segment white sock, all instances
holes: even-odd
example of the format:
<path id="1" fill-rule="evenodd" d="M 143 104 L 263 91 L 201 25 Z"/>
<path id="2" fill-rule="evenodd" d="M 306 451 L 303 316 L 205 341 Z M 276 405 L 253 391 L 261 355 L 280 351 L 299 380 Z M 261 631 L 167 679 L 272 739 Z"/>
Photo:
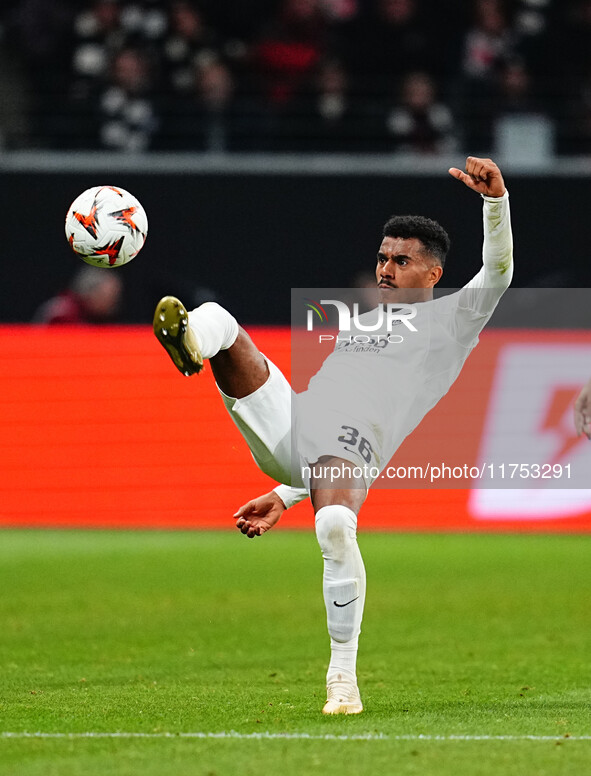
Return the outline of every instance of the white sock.
<path id="1" fill-rule="evenodd" d="M 238 323 L 230 313 L 218 304 L 214 302 L 207 302 L 188 313 L 189 324 L 197 339 L 201 354 L 204 359 L 212 358 L 221 350 L 228 349 L 235 341 L 239 332 Z"/>
<path id="2" fill-rule="evenodd" d="M 331 655 L 329 667 L 327 673 L 327 677 L 345 673 L 351 675 L 351 678 L 356 681 L 356 663 L 358 647 L 358 637 L 347 642 L 341 643 L 331 638 Z"/>
<path id="3" fill-rule="evenodd" d="M 336 674 L 346 672 L 356 679 L 356 665 L 357 651 L 365 598 L 366 580 L 365 570 L 356 536 L 357 519 L 355 513 L 348 508 L 340 505 L 332 505 L 319 509 L 316 515 L 316 534 L 324 559 L 323 590 L 327 615 L 328 632 L 331 638 L 331 659 L 327 674 L 329 678 Z"/>

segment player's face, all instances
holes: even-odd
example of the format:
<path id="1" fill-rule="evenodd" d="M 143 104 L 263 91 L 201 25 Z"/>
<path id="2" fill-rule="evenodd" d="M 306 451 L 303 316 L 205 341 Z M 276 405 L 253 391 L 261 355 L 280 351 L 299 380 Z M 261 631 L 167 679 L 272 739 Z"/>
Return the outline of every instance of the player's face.
<path id="1" fill-rule="evenodd" d="M 377 257 L 376 277 L 378 288 L 384 291 L 397 288 L 414 289 L 431 289 L 439 280 L 442 274 L 442 267 L 426 255 L 422 243 L 416 238 L 405 239 L 396 237 L 385 237 L 380 246 Z"/>

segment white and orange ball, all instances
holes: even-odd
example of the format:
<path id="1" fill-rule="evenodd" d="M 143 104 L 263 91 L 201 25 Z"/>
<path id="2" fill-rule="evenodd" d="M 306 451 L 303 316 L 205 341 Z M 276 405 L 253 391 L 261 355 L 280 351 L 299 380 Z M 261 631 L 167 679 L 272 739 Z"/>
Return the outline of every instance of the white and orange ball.
<path id="1" fill-rule="evenodd" d="M 88 264 L 100 267 L 115 267 L 128 263 L 137 255 L 143 246 L 148 232 L 148 225 L 146 213 L 140 202 L 130 193 L 119 187 L 105 185 L 91 188 L 79 195 L 72 203 L 66 215 L 65 226 L 66 237 L 73 251 Z"/>

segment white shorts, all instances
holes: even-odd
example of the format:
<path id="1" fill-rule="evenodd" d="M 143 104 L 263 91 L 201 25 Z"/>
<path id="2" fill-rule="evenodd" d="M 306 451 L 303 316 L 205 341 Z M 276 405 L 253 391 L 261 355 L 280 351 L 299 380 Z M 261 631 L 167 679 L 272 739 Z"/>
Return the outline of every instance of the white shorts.
<path id="1" fill-rule="evenodd" d="M 378 475 L 380 441 L 370 427 L 339 412 L 328 410 L 319 412 L 307 402 L 305 411 L 300 412 L 300 403 L 305 394 L 296 396 L 284 375 L 266 356 L 270 374 L 266 382 L 252 394 L 240 399 L 227 396 L 218 388 L 229 414 L 245 440 L 258 467 L 275 481 L 296 487 L 309 487 L 311 465 L 324 456 L 343 458 L 359 468 L 368 489 Z"/>
<path id="2" fill-rule="evenodd" d="M 312 466 L 323 457 L 339 458 L 352 464 L 354 471 L 349 468 L 343 474 L 364 480 L 367 489 L 379 475 L 381 458 L 381 439 L 371 426 L 355 418 L 351 414 L 320 405 L 315 398 L 305 393 L 297 396 L 297 411 L 294 418 L 295 434 L 299 456 L 299 464 L 304 482 L 308 483 L 311 476 L 323 479 L 324 487 L 331 487 L 323 468 Z"/>
<path id="3" fill-rule="evenodd" d="M 278 482 L 297 487 L 303 487 L 302 481 L 292 481 L 292 452 L 291 439 L 293 390 L 281 371 L 265 356 L 270 373 L 266 382 L 252 394 L 240 399 L 227 396 L 218 387 L 224 403 L 230 415 L 246 442 L 258 467 L 265 473 Z"/>

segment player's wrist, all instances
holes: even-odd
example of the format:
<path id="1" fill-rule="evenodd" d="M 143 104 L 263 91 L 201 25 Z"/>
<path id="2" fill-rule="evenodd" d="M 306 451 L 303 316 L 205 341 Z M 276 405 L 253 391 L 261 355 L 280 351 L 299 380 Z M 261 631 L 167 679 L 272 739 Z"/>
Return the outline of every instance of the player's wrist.
<path id="1" fill-rule="evenodd" d="M 284 510 L 288 509 L 288 505 L 286 504 L 284 499 L 280 496 L 277 490 L 273 489 L 269 494 L 272 499 L 277 502 L 278 505 Z"/>
<path id="2" fill-rule="evenodd" d="M 490 194 L 481 194 L 482 198 L 486 201 L 493 202 L 498 202 L 509 198 L 509 192 L 505 187 L 503 194 L 498 196 L 494 196 Z"/>
<path id="3" fill-rule="evenodd" d="M 276 494 L 284 506 L 285 509 L 288 509 L 302 500 L 307 497 L 308 493 L 305 489 L 292 487 L 284 484 L 279 484 L 271 491 Z"/>

